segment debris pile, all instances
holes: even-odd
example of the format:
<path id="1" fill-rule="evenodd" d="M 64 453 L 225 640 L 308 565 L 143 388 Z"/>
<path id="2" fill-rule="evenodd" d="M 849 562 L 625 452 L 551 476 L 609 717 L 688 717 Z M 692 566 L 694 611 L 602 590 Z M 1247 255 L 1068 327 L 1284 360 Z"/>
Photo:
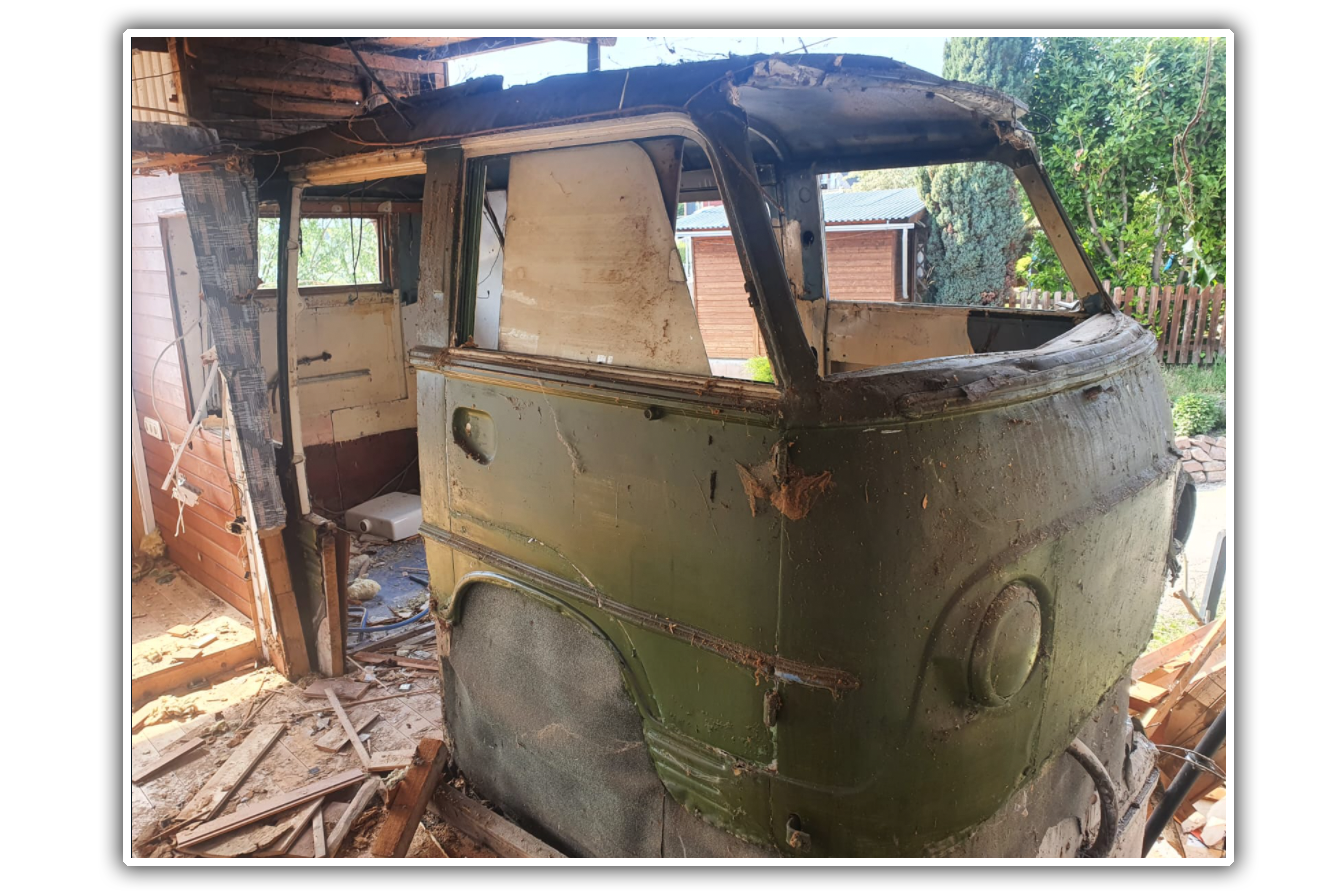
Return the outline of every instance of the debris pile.
<path id="1" fill-rule="evenodd" d="M 1161 782 L 1151 802 L 1154 809 L 1164 788 L 1168 788 L 1186 762 L 1191 760 L 1205 769 L 1191 787 L 1147 857 L 1155 858 L 1221 858 L 1225 856 L 1229 810 L 1229 799 L 1226 784 L 1227 749 L 1223 744 L 1209 760 L 1193 754 L 1193 750 L 1226 706 L 1227 675 L 1226 620 L 1223 616 L 1143 656 L 1133 666 L 1128 708 L 1158 749 L 1157 766 Z"/>

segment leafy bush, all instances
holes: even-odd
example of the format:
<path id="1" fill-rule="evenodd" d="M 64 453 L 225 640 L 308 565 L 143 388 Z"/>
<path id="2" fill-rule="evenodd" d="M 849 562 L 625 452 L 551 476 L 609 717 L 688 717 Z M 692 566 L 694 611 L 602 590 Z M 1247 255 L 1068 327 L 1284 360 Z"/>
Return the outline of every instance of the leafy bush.
<path id="1" fill-rule="evenodd" d="M 1192 393 L 1182 395 L 1173 402 L 1172 415 L 1175 433 L 1179 436 L 1192 436 L 1211 431 L 1224 425 L 1224 413 L 1219 399 L 1209 394 Z"/>
<path id="2" fill-rule="evenodd" d="M 774 383 L 775 381 L 771 365 L 768 358 L 764 356 L 758 356 L 747 360 L 744 367 L 747 374 L 751 380 L 766 383 Z"/>

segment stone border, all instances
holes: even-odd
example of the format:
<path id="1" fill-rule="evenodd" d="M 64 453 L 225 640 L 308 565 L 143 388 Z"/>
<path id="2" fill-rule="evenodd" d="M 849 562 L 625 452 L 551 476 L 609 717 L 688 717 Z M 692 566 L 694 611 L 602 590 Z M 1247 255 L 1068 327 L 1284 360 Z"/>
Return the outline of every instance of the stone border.
<path id="1" fill-rule="evenodd" d="M 1227 436 L 1214 437 L 1206 435 L 1199 435 L 1192 437 L 1176 437 L 1173 445 L 1181 457 L 1181 464 L 1196 484 L 1224 482 L 1226 478 L 1226 472 L 1228 449 L 1228 440 Z"/>

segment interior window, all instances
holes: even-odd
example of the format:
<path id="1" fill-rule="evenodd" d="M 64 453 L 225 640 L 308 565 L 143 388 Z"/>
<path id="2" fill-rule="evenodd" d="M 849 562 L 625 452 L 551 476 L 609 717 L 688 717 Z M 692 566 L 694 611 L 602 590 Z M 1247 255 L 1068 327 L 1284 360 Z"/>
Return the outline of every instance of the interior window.
<path id="1" fill-rule="evenodd" d="M 300 257 L 298 267 L 298 284 L 300 288 L 367 286 L 383 284 L 383 250 L 381 218 L 369 216 L 303 216 L 300 223 Z M 279 221 L 276 217 L 261 217 L 258 221 L 258 264 L 261 290 L 277 288 Z"/>
<path id="2" fill-rule="evenodd" d="M 726 221 L 711 228 L 711 235 L 724 237 L 718 253 L 732 259 L 732 269 L 719 273 L 713 260 L 704 269 L 692 250 L 697 233 L 676 225 L 705 210 L 725 220 L 704 153 L 687 139 L 664 138 L 524 153 L 475 161 L 470 170 L 470 224 L 477 226 L 471 338 L 474 346 L 506 352 L 692 375 L 769 380 L 769 365 L 742 282 L 741 266 Z M 717 275 L 727 277 L 732 288 L 717 288 Z"/>

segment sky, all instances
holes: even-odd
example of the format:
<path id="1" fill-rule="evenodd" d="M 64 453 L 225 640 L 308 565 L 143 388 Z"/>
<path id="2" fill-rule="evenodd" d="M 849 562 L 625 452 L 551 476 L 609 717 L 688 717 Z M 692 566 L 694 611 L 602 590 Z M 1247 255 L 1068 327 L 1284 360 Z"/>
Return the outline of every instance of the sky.
<path id="1" fill-rule="evenodd" d="M 853 32 L 827 31 L 762 31 L 741 35 L 734 31 L 699 31 L 675 35 L 618 34 L 616 46 L 602 48 L 602 68 L 616 69 L 710 59 L 767 52 L 802 53 L 804 44 L 814 52 L 863 54 L 887 56 L 936 74 L 941 74 L 945 32 L 933 31 L 867 29 Z M 470 57 L 450 64 L 451 83 L 487 75 L 502 74 L 506 87 L 529 83 L 554 75 L 586 71 L 586 46 L 566 41 L 557 41 Z"/>

